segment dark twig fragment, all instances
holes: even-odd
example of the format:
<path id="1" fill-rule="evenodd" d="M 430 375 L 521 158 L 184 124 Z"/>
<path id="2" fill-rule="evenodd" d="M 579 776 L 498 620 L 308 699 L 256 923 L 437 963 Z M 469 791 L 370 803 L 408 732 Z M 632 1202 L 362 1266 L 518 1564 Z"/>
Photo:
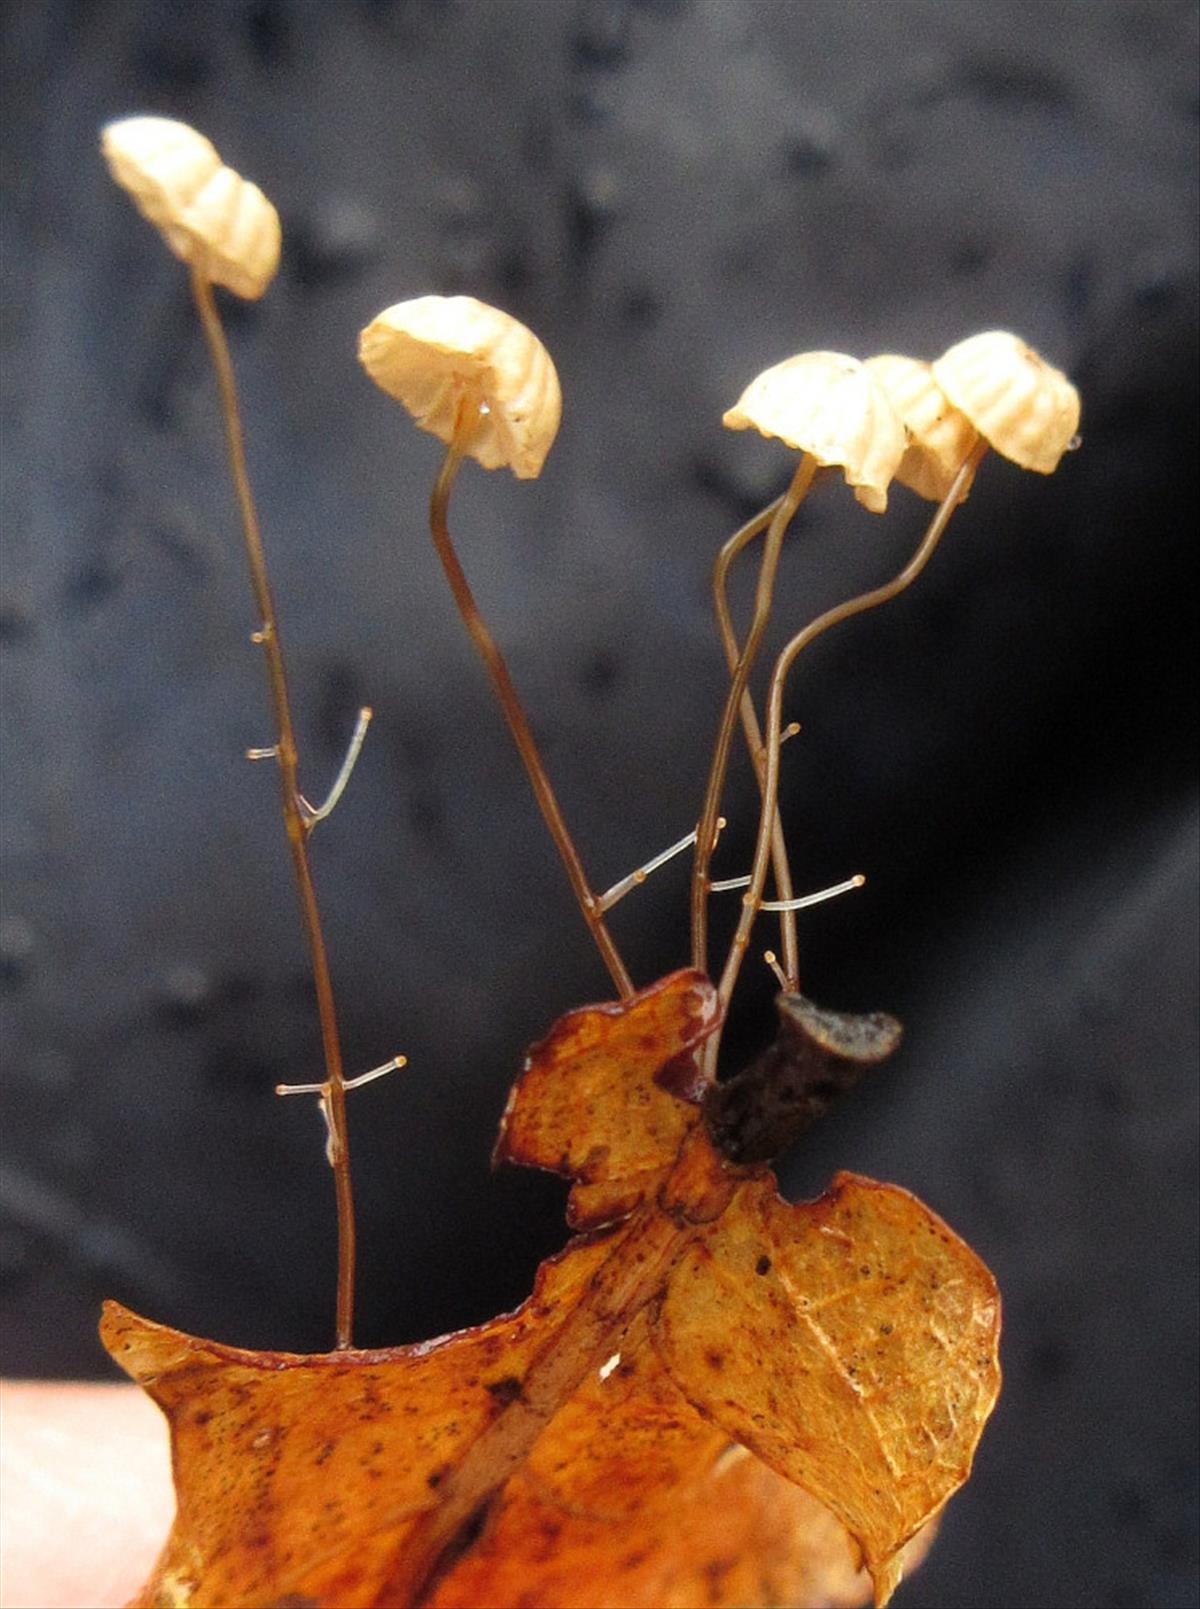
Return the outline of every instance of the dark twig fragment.
<path id="1" fill-rule="evenodd" d="M 730 1079 L 710 1087 L 704 1103 L 704 1121 L 713 1144 L 727 1160 L 737 1163 L 765 1162 L 779 1155 L 825 1114 L 837 1097 L 857 1083 L 864 1073 L 890 1056 L 899 1044 L 903 1030 L 898 1020 L 884 1013 L 857 1015 L 822 1010 L 800 994 L 782 993 L 775 998 L 780 1024 L 775 1040 L 753 1063 Z"/>

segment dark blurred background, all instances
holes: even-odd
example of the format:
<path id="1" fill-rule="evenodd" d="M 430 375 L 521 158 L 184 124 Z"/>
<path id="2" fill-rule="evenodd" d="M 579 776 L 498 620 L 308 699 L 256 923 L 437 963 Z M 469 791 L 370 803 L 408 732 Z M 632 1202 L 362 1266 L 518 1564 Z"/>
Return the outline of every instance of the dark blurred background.
<path id="1" fill-rule="evenodd" d="M 313 843 L 349 1061 L 359 1071 L 403 1050 L 410 1068 L 351 1098 L 362 1251 L 359 1340 L 405 1342 L 480 1320 L 522 1299 L 538 1259 L 564 1240 L 558 1181 L 487 1168 L 496 1122 L 524 1049 L 564 1010 L 609 992 L 434 562 L 423 520 L 439 449 L 368 383 L 353 358 L 358 329 L 385 305 L 426 291 L 477 293 L 530 323 L 556 358 L 566 399 L 562 433 L 539 483 L 467 469 L 453 509 L 464 561 L 525 695 L 594 883 L 603 888 L 694 822 L 723 686 L 706 582 L 718 543 L 786 482 L 786 452 L 721 428 L 720 415 L 759 369 L 805 347 L 934 355 L 975 329 L 1012 327 L 1070 373 L 1083 392 L 1083 444 L 1049 481 L 991 457 L 925 579 L 900 602 L 821 641 L 792 682 L 785 810 L 801 889 L 866 872 L 866 890 L 801 917 L 805 989 L 827 1006 L 896 1011 L 906 1047 L 782 1165 L 791 1195 L 815 1194 L 839 1165 L 905 1184 L 945 1215 L 996 1270 L 1006 1299 L 1006 1394 L 932 1558 L 901 1596 L 910 1605 L 1188 1605 L 1196 1603 L 1196 858 L 1193 671 L 1197 413 L 1197 7 L 1191 3 L 700 0 L 224 0 L 201 7 L 75 0 L 4 8 L 3 513 L 5 1165 L 0 1236 L 4 1367 L 14 1374 L 112 1376 L 93 1332 L 102 1295 L 231 1343 L 320 1350 L 332 1342 L 333 1197 L 312 1102 L 274 1100 L 274 1082 L 319 1077 L 319 1051 L 271 769 L 240 758 L 271 735 L 212 387 L 183 272 L 107 178 L 95 147 L 101 121 L 142 109 L 192 121 L 281 208 L 286 252 L 279 283 L 253 309 L 225 302 L 294 685 L 308 792 L 322 795 L 363 701 L 377 714 L 349 793 Z M 802 512 L 784 562 L 776 644 L 812 613 L 900 568 L 929 511 L 901 489 L 881 522 L 831 480 Z M 612 923 L 636 978 L 645 982 L 686 960 L 686 864 L 678 862 L 629 899 Z M 728 1042 L 733 1066 L 770 1033 L 772 978 L 752 964 Z M 746 867 L 757 805 L 745 766 L 731 780 L 719 873 Z"/>

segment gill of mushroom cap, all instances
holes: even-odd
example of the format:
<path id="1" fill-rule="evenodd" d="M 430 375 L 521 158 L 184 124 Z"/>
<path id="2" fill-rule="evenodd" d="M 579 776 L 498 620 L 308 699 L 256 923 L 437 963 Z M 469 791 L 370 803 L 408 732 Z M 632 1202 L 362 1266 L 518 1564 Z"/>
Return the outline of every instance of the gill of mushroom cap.
<path id="1" fill-rule="evenodd" d="M 466 630 L 482 660 L 543 817 L 593 940 L 622 998 L 633 994 L 633 983 L 606 925 L 603 903 L 593 891 L 559 805 L 507 664 L 484 620 L 455 549 L 447 520 L 450 496 L 463 456 L 472 456 L 485 468 L 508 467 L 520 478 L 536 478 L 554 439 L 561 414 L 561 393 L 553 364 L 537 336 L 509 315 L 469 297 L 426 296 L 387 308 L 360 333 L 359 358 L 368 374 L 380 388 L 401 402 L 418 424 L 448 444 L 430 501 L 430 529 L 433 543 Z"/>
<path id="2" fill-rule="evenodd" d="M 723 423 L 730 429 L 755 429 L 811 456 L 822 466 L 841 468 L 857 499 L 872 512 L 883 513 L 887 505 L 887 490 L 907 447 L 906 432 L 884 392 L 861 361 L 841 353 L 817 351 L 798 354 L 762 372 L 748 385 L 736 405 L 725 413 Z"/>
<path id="3" fill-rule="evenodd" d="M 101 149 L 114 180 L 129 193 L 142 213 L 159 230 L 173 254 L 210 281 L 252 301 L 261 297 L 276 274 L 280 259 L 281 233 L 277 211 L 259 188 L 224 164 L 210 141 L 187 124 L 160 117 L 140 116 L 109 123 L 101 132 Z"/>
<path id="4" fill-rule="evenodd" d="M 508 467 L 518 478 L 537 478 L 557 433 L 561 416 L 561 392 L 555 367 L 545 347 L 528 328 L 509 315 L 472 297 L 428 295 L 393 305 L 382 312 L 361 332 L 358 357 L 374 382 L 404 405 L 418 425 L 449 445 L 454 439 L 464 395 L 479 403 L 480 415 L 462 449 L 486 468 Z"/>
<path id="5" fill-rule="evenodd" d="M 1050 475 L 1076 438 L 1080 416 L 1080 394 L 1066 376 L 1013 333 L 995 330 L 974 335 L 954 345 L 932 364 L 933 376 L 944 393 L 997 452 L 1026 469 Z"/>
<path id="6" fill-rule="evenodd" d="M 172 252 L 189 266 L 192 292 L 218 384 L 229 464 L 260 626 L 251 639 L 262 647 L 277 738 L 271 747 L 248 751 L 248 758 L 272 757 L 278 765 L 281 805 L 316 998 L 326 1076 L 321 1099 L 329 1130 L 328 1157 L 334 1172 L 337 1223 L 336 1345 L 341 1350 L 352 1345 L 356 1240 L 345 1093 L 346 1080 L 330 970 L 307 848 L 308 837 L 326 811 L 308 807 L 299 786 L 297 749 L 284 654 L 255 501 L 248 471 L 234 369 L 213 292 L 215 282 L 253 299 L 263 293 L 279 261 L 279 226 L 276 211 L 261 193 L 222 164 L 210 142 L 187 125 L 160 118 L 134 118 L 108 124 L 102 132 L 100 147 L 114 179 L 130 194 L 141 211 L 158 228 Z"/>
<path id="7" fill-rule="evenodd" d="M 895 479 L 922 497 L 940 503 L 979 438 L 973 424 L 950 401 L 935 380 L 931 363 L 896 354 L 884 354 L 865 360 L 866 369 L 883 390 L 908 433 L 909 443 L 896 471 Z M 970 480 L 962 491 L 963 500 L 969 494 Z"/>

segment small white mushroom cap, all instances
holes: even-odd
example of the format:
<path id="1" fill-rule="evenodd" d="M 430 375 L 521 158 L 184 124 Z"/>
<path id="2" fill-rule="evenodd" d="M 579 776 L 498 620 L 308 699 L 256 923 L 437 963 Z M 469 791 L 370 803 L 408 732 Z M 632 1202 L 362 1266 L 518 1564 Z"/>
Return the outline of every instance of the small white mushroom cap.
<path id="1" fill-rule="evenodd" d="M 931 364 L 894 353 L 866 359 L 866 368 L 883 389 L 909 435 L 909 445 L 896 472 L 896 479 L 920 496 L 939 503 L 947 496 L 957 473 L 978 442 L 978 433 L 964 414 L 954 407 L 936 382 Z M 971 483 L 969 479 L 958 501 L 965 501 Z"/>
<path id="2" fill-rule="evenodd" d="M 1077 390 L 1064 375 L 1018 337 L 1005 331 L 989 331 L 968 338 L 952 347 L 931 366 L 940 388 L 996 451 L 1022 467 L 1045 474 L 1052 473 L 1077 434 L 1081 405 Z"/>
<path id="3" fill-rule="evenodd" d="M 448 444 L 453 440 L 463 406 L 479 409 L 474 431 L 463 443 L 463 450 L 486 468 L 507 467 L 519 478 L 537 478 L 553 442 L 561 419 L 561 393 L 556 370 L 544 346 L 530 330 L 511 316 L 471 297 L 428 295 L 388 307 L 361 332 L 358 357 L 375 384 L 401 402 L 419 426 Z"/>
<path id="4" fill-rule="evenodd" d="M 764 371 L 749 384 L 736 405 L 723 415 L 723 424 L 732 429 L 753 428 L 815 458 L 822 465 L 840 467 L 859 501 L 873 513 L 886 511 L 887 490 L 908 445 L 905 430 L 882 389 L 862 363 L 852 357 L 828 351 L 799 354 Z"/>
<path id="5" fill-rule="evenodd" d="M 209 279 L 252 301 L 261 297 L 278 270 L 281 241 L 278 213 L 259 188 L 222 164 L 213 144 L 187 124 L 148 115 L 111 123 L 102 130 L 101 148 L 114 179 L 131 195 L 142 214 L 159 229 L 173 254 Z"/>

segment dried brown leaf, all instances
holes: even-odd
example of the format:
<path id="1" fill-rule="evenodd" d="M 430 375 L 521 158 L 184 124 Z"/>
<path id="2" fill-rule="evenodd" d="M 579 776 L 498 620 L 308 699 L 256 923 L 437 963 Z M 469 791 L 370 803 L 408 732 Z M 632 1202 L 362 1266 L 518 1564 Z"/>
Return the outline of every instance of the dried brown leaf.
<path id="1" fill-rule="evenodd" d="M 868 1603 L 872 1587 L 847 1532 L 825 1508 L 700 1417 L 674 1385 L 650 1343 L 645 1312 L 634 1321 L 602 1371 L 594 1371 L 539 1439 L 526 1465 L 508 1482 L 477 1543 L 439 1585 L 429 1602 L 438 1609 L 500 1609 L 519 1602 L 526 1609 L 589 1609 L 599 1603 L 634 1609 L 688 1609 L 699 1604 L 738 1609 L 776 1605 L 852 1606 Z M 907 1562 L 915 1564 L 932 1537 L 922 1537 Z"/>
<path id="2" fill-rule="evenodd" d="M 664 1359 L 682 1391 L 722 1429 L 828 1506 L 858 1540 L 883 1602 L 899 1581 L 898 1551 L 966 1479 L 980 1434 L 998 1394 L 999 1296 L 989 1271 L 944 1223 L 907 1192 L 843 1172 L 821 1199 L 793 1207 L 778 1197 L 770 1174 L 744 1183 L 719 1221 L 698 1232 L 669 1280 L 656 1331 Z"/>
<path id="3" fill-rule="evenodd" d="M 518 1163 L 558 1173 L 575 1181 L 568 1208 L 568 1221 L 577 1229 L 624 1217 L 665 1177 L 698 1117 L 693 1105 L 673 1092 L 694 1093 L 694 1049 L 718 1025 L 719 1008 L 714 989 L 699 973 L 676 972 L 643 991 L 631 1001 L 568 1012 L 530 1053 L 508 1099 L 493 1161 Z"/>
<path id="4" fill-rule="evenodd" d="M 570 1013 L 531 1054 L 506 1111 L 498 1155 L 561 1171 L 575 1180 L 575 1214 L 610 1222 L 541 1267 L 532 1298 L 514 1314 L 423 1346 L 311 1356 L 248 1352 L 189 1337 L 109 1305 L 101 1331 L 112 1354 L 165 1410 L 171 1427 L 179 1512 L 158 1567 L 138 1603 L 381 1609 L 406 1605 L 847 1604 L 863 1601 L 854 1535 L 883 1602 L 900 1574 L 902 1548 L 961 1482 L 996 1390 L 997 1301 L 989 1274 L 960 1241 L 906 1193 L 844 1175 L 821 1201 L 793 1209 L 777 1198 L 770 1172 L 733 1167 L 715 1152 L 700 1124 L 695 1050 L 717 1021 L 715 991 L 698 973 L 678 973 L 623 1004 Z"/>
<path id="5" fill-rule="evenodd" d="M 137 1316 L 115 1303 L 107 1303 L 100 1334 L 112 1356 L 162 1408 L 170 1423 L 178 1509 L 170 1538 L 139 1604 L 272 1605 L 289 1596 L 330 1607 L 374 1604 L 385 1589 L 417 1518 L 439 1505 L 441 1485 L 477 1439 L 520 1396 L 520 1378 L 607 1255 L 610 1247 L 577 1239 L 564 1255 L 542 1264 L 533 1296 L 514 1314 L 433 1342 L 405 1348 L 307 1355 L 249 1351 L 203 1341 Z"/>

